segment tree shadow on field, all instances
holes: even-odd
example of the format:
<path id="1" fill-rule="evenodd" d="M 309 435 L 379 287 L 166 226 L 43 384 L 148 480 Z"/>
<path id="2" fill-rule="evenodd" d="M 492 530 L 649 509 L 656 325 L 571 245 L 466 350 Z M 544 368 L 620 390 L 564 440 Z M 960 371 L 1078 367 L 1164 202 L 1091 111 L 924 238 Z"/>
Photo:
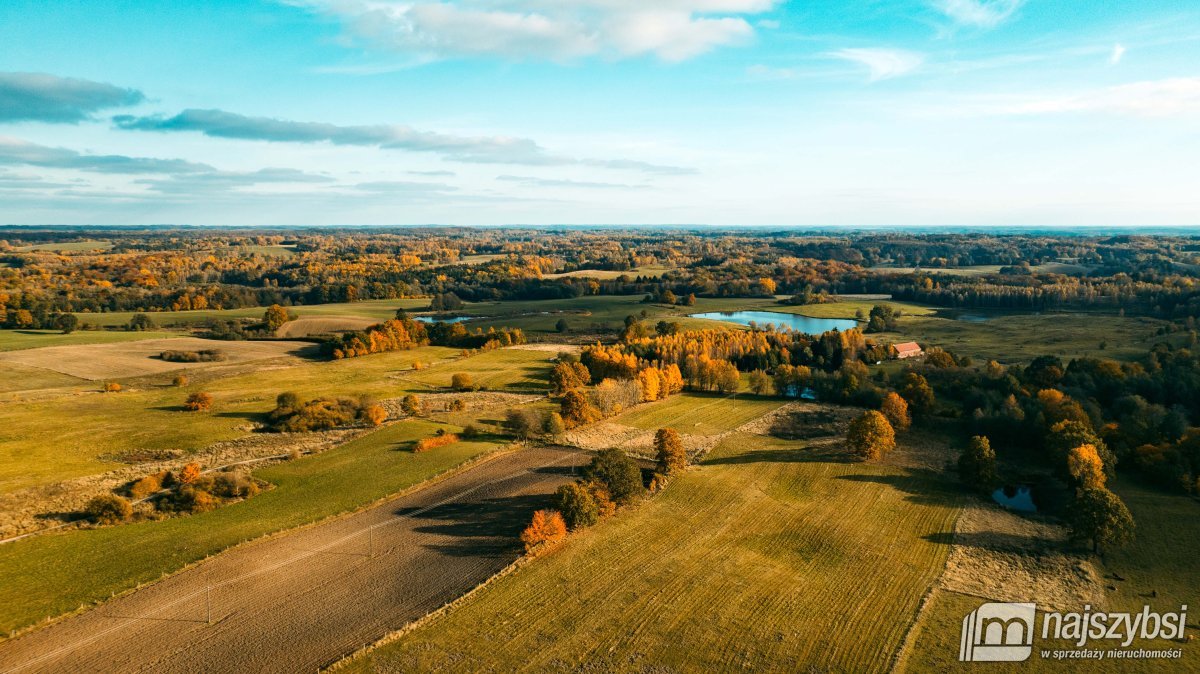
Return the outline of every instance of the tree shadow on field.
<path id="1" fill-rule="evenodd" d="M 702 465 L 730 465 L 760 463 L 850 463 L 854 461 L 845 448 L 837 444 L 814 447 L 752 450 L 729 456 L 724 456 L 703 460 Z"/>
<path id="2" fill-rule="evenodd" d="M 837 476 L 835 479 L 851 482 L 869 483 L 889 486 L 906 494 L 906 500 L 918 504 L 940 506 L 952 505 L 962 498 L 963 493 L 959 486 L 949 481 L 942 475 L 933 471 L 908 469 L 902 474 L 854 474 Z"/>
<path id="3" fill-rule="evenodd" d="M 510 554 L 520 548 L 519 535 L 528 524 L 535 511 L 550 505 L 552 496 L 545 494 L 529 494 L 516 496 L 482 499 L 444 504 L 417 515 L 411 514 L 420 509 L 414 507 L 397 509 L 396 514 L 400 516 L 408 515 L 421 524 L 413 529 L 417 532 L 452 538 L 450 541 L 426 545 L 429 548 L 451 556 L 496 556 Z"/>
<path id="4" fill-rule="evenodd" d="M 228 418 L 241 419 L 251 421 L 261 421 L 264 419 L 265 415 L 255 412 L 241 412 L 225 411 L 212 413 L 212 416 L 220 418 Z"/>
<path id="5" fill-rule="evenodd" d="M 1032 550 L 1048 550 L 1060 547 L 1058 543 L 1039 537 L 997 532 L 973 532 L 969 533 L 938 532 L 924 535 L 923 539 L 934 543 L 947 545 L 954 544 L 997 552 L 1011 552 L 1027 554 Z"/>

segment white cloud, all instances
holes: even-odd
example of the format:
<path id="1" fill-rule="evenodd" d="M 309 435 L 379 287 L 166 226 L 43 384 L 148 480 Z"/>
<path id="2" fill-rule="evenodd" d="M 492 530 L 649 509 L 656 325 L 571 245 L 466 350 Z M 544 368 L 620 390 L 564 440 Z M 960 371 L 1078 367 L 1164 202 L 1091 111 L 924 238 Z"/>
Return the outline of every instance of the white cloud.
<path id="1" fill-rule="evenodd" d="M 385 0 L 281 0 L 331 16 L 343 23 L 350 34 L 377 46 L 430 58 L 489 55 L 517 59 L 545 59 L 566 61 L 589 56 L 622 57 L 653 55 L 667 61 L 686 60 L 721 46 L 743 43 L 754 35 L 754 29 L 744 17 L 772 10 L 778 0 L 661 0 L 652 4 L 637 0 L 455 0 L 445 2 Z"/>
<path id="2" fill-rule="evenodd" d="M 933 0 L 932 6 L 958 25 L 982 28 L 993 28 L 1006 21 L 1024 4 L 1024 0 Z"/>
<path id="3" fill-rule="evenodd" d="M 1124 46 L 1118 43 L 1119 44 L 1115 44 L 1110 55 L 1109 60 L 1110 65 L 1115 65 L 1119 64 L 1127 50 Z"/>
<path id="4" fill-rule="evenodd" d="M 1162 117 L 1200 114 L 1200 77 L 1193 77 L 1137 82 L 1100 89 L 1069 96 L 1037 99 L 1002 106 L 994 111 L 1004 114 L 1027 115 L 1083 112 L 1094 112 L 1144 117 Z"/>
<path id="5" fill-rule="evenodd" d="M 850 48 L 828 53 L 829 56 L 853 62 L 867 67 L 869 71 L 869 77 L 872 82 L 899 76 L 909 73 L 918 68 L 924 61 L 923 55 L 905 50 L 877 48 Z"/>

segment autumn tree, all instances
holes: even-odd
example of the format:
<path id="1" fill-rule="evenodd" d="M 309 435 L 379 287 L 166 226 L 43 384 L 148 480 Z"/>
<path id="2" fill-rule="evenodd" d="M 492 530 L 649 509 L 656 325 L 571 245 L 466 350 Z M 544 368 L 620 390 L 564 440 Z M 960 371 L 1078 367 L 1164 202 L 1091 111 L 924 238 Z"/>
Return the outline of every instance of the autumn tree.
<path id="1" fill-rule="evenodd" d="M 551 371 L 550 378 L 551 391 L 555 395 L 562 395 L 568 391 L 584 387 L 590 380 L 590 374 L 586 366 L 577 361 L 572 362 L 558 362 Z"/>
<path id="2" fill-rule="evenodd" d="M 590 402 L 584 394 L 577 390 L 567 391 L 561 402 L 561 415 L 567 427 L 572 428 L 598 421 L 601 417 L 600 411 Z"/>
<path id="3" fill-rule="evenodd" d="M 565 333 L 569 331 L 570 327 L 568 322 L 565 318 L 561 318 L 556 322 L 555 327 L 556 331 L 560 333 Z"/>
<path id="4" fill-rule="evenodd" d="M 989 491 L 994 487 L 997 481 L 996 456 L 987 436 L 974 436 L 960 455 L 958 462 L 958 469 L 961 481 L 973 489 L 984 492 Z"/>
<path id="5" fill-rule="evenodd" d="M 1095 446 L 1088 444 L 1084 444 L 1069 450 L 1067 457 L 1067 471 L 1076 487 L 1084 490 L 1104 488 L 1107 478 L 1102 461 Z"/>
<path id="6" fill-rule="evenodd" d="M 213 402 L 213 396 L 207 392 L 200 391 L 189 394 L 184 404 L 184 408 L 189 411 L 208 411 L 212 408 Z"/>
<path id="7" fill-rule="evenodd" d="M 600 506 L 590 488 L 580 481 L 560 486 L 556 493 L 556 504 L 569 528 L 573 530 L 592 525 L 600 518 Z"/>
<path id="8" fill-rule="evenodd" d="M 888 392 L 884 397 L 880 409 L 881 413 L 885 416 L 892 425 L 895 430 L 901 431 L 906 430 L 910 427 L 911 423 L 907 402 L 901 396 L 894 392 Z"/>
<path id="9" fill-rule="evenodd" d="M 748 379 L 748 384 L 751 391 L 756 395 L 765 395 L 770 392 L 771 386 L 771 380 L 764 371 L 760 369 L 756 369 L 749 374 Z"/>
<path id="10" fill-rule="evenodd" d="M 129 321 L 128 328 L 131 331 L 147 331 L 155 329 L 155 322 L 147 315 L 143 313 L 135 313 Z"/>
<path id="11" fill-rule="evenodd" d="M 56 316 L 53 323 L 54 327 L 59 330 L 64 334 L 69 334 L 73 332 L 77 329 L 79 322 L 78 318 L 74 314 L 68 313 L 63 313 Z"/>
<path id="12" fill-rule="evenodd" d="M 925 377 L 914 372 L 908 372 L 905 376 L 900 392 L 907 404 L 910 411 L 918 416 L 928 414 L 933 411 L 935 404 L 935 393 Z"/>
<path id="13" fill-rule="evenodd" d="M 543 424 L 543 430 L 545 434 L 553 437 L 560 435 L 567 430 L 565 421 L 559 412 L 552 412 L 546 415 Z"/>
<path id="14" fill-rule="evenodd" d="M 201 476 L 201 467 L 199 463 L 195 462 L 190 462 L 181 468 L 175 479 L 181 484 L 192 484 Z"/>
<path id="15" fill-rule="evenodd" d="M 415 394 L 410 393 L 404 396 L 401 401 L 401 410 L 406 414 L 410 416 L 418 416 L 421 411 L 421 402 L 419 397 Z"/>
<path id="16" fill-rule="evenodd" d="M 609 448 L 598 453 L 584 471 L 585 476 L 604 485 L 614 502 L 621 505 L 628 505 L 644 492 L 640 467 L 619 448 Z"/>
<path id="17" fill-rule="evenodd" d="M 654 443 L 657 455 L 657 472 L 665 476 L 672 476 L 683 470 L 687 464 L 687 454 L 679 434 L 674 428 L 661 428 L 656 432 Z"/>
<path id="18" fill-rule="evenodd" d="M 468 391 L 473 390 L 474 384 L 470 374 L 460 372 L 452 375 L 451 382 L 451 388 L 457 391 Z"/>
<path id="19" fill-rule="evenodd" d="M 1090 541 L 1094 552 L 1099 553 L 1105 547 L 1125 545 L 1134 539 L 1135 531 L 1135 524 L 1132 516 L 1123 502 L 1116 494 L 1104 488 L 1081 489 L 1068 512 L 1072 534 L 1076 539 Z"/>
<path id="20" fill-rule="evenodd" d="M 895 437 L 893 428 L 884 415 L 877 411 L 869 410 L 851 422 L 847 435 L 847 442 L 853 454 L 865 460 L 875 460 L 881 458 L 895 447 Z"/>
<path id="21" fill-rule="evenodd" d="M 567 532 L 566 524 L 561 513 L 554 510 L 539 510 L 534 513 L 531 523 L 521 534 L 521 539 L 525 546 L 526 552 L 531 553 L 541 545 L 551 545 L 565 539 Z"/>
<path id="22" fill-rule="evenodd" d="M 289 313 L 285 307 L 277 304 L 273 304 L 265 311 L 263 320 L 268 332 L 273 333 L 290 320 Z"/>
<path id="23" fill-rule="evenodd" d="M 533 409 L 522 407 L 508 409 L 504 423 L 505 428 L 519 438 L 525 440 L 531 439 L 539 434 L 544 426 L 541 416 Z"/>
<path id="24" fill-rule="evenodd" d="M 174 376 L 172 382 L 173 386 L 178 387 L 185 387 L 188 383 L 188 376 L 181 374 Z"/>

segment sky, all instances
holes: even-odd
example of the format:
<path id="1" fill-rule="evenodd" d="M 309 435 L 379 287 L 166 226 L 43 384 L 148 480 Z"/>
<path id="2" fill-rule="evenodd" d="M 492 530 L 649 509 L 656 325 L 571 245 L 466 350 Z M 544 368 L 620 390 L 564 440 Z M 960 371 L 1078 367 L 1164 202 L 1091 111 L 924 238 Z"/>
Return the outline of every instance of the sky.
<path id="1" fill-rule="evenodd" d="M 1158 0 L 489 0 L 104 0 L 5 0 L 0 5 L 0 224 L 358 225 L 661 224 L 808 226 L 1200 226 L 1200 2 Z"/>

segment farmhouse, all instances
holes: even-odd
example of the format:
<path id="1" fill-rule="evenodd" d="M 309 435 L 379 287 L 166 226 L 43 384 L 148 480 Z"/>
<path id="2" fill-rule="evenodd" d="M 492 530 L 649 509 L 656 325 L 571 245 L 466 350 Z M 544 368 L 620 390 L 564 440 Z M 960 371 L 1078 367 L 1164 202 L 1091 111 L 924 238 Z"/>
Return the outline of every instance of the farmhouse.
<path id="1" fill-rule="evenodd" d="M 923 354 L 921 347 L 915 342 L 906 342 L 904 343 L 898 343 L 894 345 L 897 353 L 897 358 L 902 359 L 910 358 L 919 356 Z"/>

